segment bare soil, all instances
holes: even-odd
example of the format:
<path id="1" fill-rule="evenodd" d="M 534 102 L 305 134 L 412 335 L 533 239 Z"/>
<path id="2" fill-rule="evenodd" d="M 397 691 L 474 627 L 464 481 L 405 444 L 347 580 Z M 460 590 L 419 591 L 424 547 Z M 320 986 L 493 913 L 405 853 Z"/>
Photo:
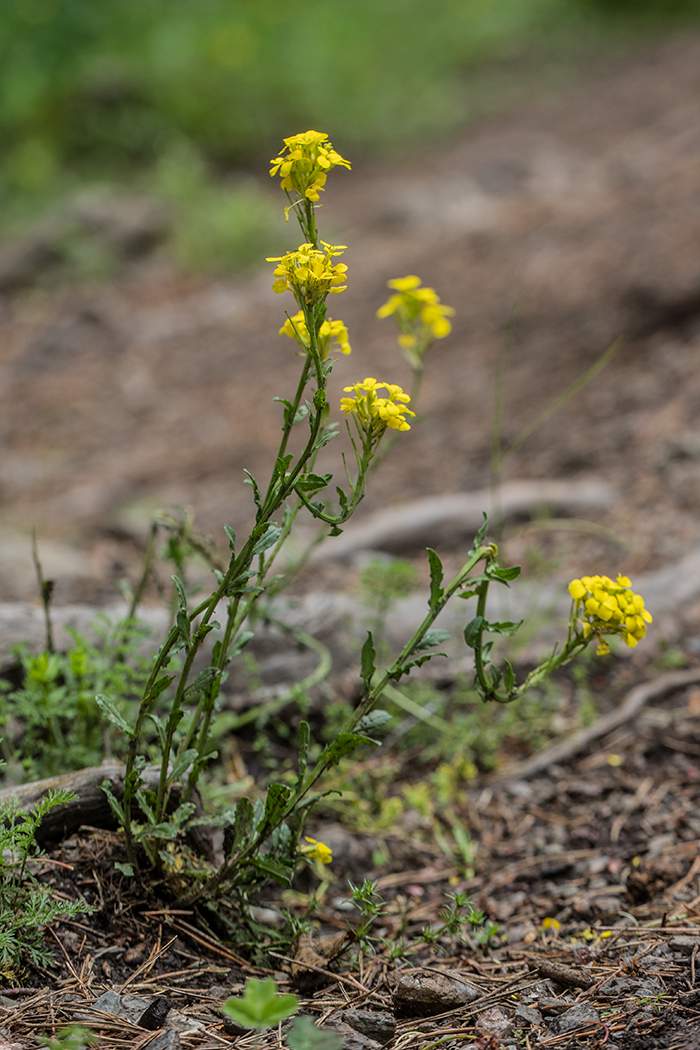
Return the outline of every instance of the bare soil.
<path id="1" fill-rule="evenodd" d="M 368 375 L 409 384 L 388 323 L 373 319 L 389 278 L 416 272 L 457 310 L 453 335 L 434 350 L 425 379 L 421 421 L 397 445 L 360 513 L 420 496 L 479 489 L 488 483 L 495 368 L 512 319 L 502 439 L 506 445 L 618 337 L 625 344 L 606 370 L 533 435 L 505 467 L 506 478 L 602 478 L 615 486 L 616 503 L 595 519 L 626 543 L 598 535 L 546 532 L 536 555 L 581 571 L 638 572 L 677 560 L 700 543 L 700 371 L 700 37 L 686 37 L 654 46 L 563 96 L 501 118 L 462 140 L 391 166 L 360 164 L 332 181 L 322 215 L 326 239 L 349 245 L 350 287 L 332 306 L 349 326 L 354 352 L 335 366 L 336 388 Z M 478 1035 L 480 1050 L 537 1046 L 682 1050 L 700 1047 L 700 990 L 697 984 L 700 819 L 700 693 L 692 684 L 671 691 L 631 723 L 543 773 L 507 783 L 467 783 L 455 815 L 476 841 L 475 875 L 449 863 L 420 826 L 420 815 L 382 837 L 391 864 L 376 867 L 373 841 L 336 829 L 336 879 L 318 916 L 327 933 L 346 928 L 345 878 L 373 877 L 390 902 L 383 933 L 390 941 L 439 917 L 447 892 L 465 889 L 500 928 L 489 947 L 444 945 L 447 955 L 425 953 L 411 962 L 457 970 L 482 993 L 472 1005 L 423 1019 L 398 1018 L 397 1045 L 422 1048 L 450 1035 L 454 1046 Z M 35 589 L 16 546 L 34 522 L 45 542 L 47 573 L 57 578 L 59 600 L 107 601 L 124 572 L 133 570 L 152 508 L 191 503 L 199 523 L 220 538 L 222 521 L 243 528 L 251 516 L 250 490 L 241 485 L 244 467 L 262 476 L 279 432 L 273 397 L 291 389 L 297 364 L 291 343 L 276 335 L 287 305 L 269 291 L 269 272 L 241 280 L 182 276 L 155 254 L 133 265 L 111 284 L 29 288 L 3 298 L 0 330 L 1 536 L 0 587 L 4 600 L 28 598 Z M 257 969 L 152 888 L 137 900 L 113 867 L 119 839 L 104 833 L 69 841 L 48 860 L 44 875 L 64 892 L 83 892 L 100 907 L 93 919 L 57 928 L 57 970 L 27 975 L 30 986 L 0 989 L 0 1046 L 32 1046 L 34 1034 L 54 1031 L 107 990 L 163 996 L 204 1025 L 179 1037 L 185 1046 L 253 1045 L 246 1037 L 227 1035 L 215 1007 Z M 304 995 L 304 1007 L 320 1018 L 353 1005 L 395 1012 L 397 971 L 382 952 L 351 973 L 341 957 L 318 992 Z M 628 688 L 657 674 L 654 652 L 593 681 L 604 711 L 621 702 Z M 149 1037 L 128 1021 L 92 1017 L 104 1046 L 145 1046 Z M 676 643 L 687 666 L 696 666 L 698 608 L 687 608 Z M 528 542 L 512 537 L 510 552 L 534 561 Z M 292 978 L 282 958 L 274 972 L 281 988 Z"/>

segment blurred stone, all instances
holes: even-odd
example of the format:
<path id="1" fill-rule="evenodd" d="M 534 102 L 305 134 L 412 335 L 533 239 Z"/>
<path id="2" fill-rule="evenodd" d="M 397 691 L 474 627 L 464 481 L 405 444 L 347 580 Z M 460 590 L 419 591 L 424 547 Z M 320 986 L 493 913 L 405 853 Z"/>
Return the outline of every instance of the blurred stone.
<path id="1" fill-rule="evenodd" d="M 156 1037 L 146 1044 L 141 1044 L 142 1050 L 180 1050 L 181 1044 L 179 1033 L 174 1029 L 170 1028 L 154 1036 Z"/>
<path id="2" fill-rule="evenodd" d="M 536 1025 L 542 1024 L 543 1020 L 541 1012 L 534 1008 L 520 1003 L 515 1010 L 515 1017 L 520 1020 L 528 1022 L 529 1024 Z"/>
<path id="3" fill-rule="evenodd" d="M 393 1005 L 397 1017 L 422 1017 L 437 1014 L 466 1005 L 479 998 L 481 993 L 457 974 L 448 970 L 441 973 L 425 969 L 418 969 L 409 973 L 401 974 L 393 991 Z"/>
<path id="4" fill-rule="evenodd" d="M 170 1002 L 166 997 L 161 995 L 156 997 L 142 1013 L 137 1022 L 138 1027 L 153 1031 L 157 1030 L 163 1027 L 167 1016 L 171 1008 Z"/>
<path id="5" fill-rule="evenodd" d="M 588 1024 L 600 1022 L 600 1016 L 590 1001 L 583 1001 L 571 1007 L 554 1022 L 553 1027 L 558 1034 L 563 1034 L 574 1030 Z"/>
<path id="6" fill-rule="evenodd" d="M 495 1037 L 498 1041 L 502 1040 L 513 1033 L 514 1027 L 513 1021 L 504 1011 L 497 1007 L 493 1007 L 486 1010 L 479 1014 L 476 1021 L 475 1026 L 477 1034 L 482 1036 L 487 1035 Z"/>
<path id="7" fill-rule="evenodd" d="M 381 1044 L 387 1043 L 394 1038 L 396 1030 L 396 1021 L 389 1011 L 379 1010 L 353 1009 L 342 1011 L 342 1020 L 357 1031 Z"/>
<path id="8" fill-rule="evenodd" d="M 379 1050 L 382 1044 L 369 1037 L 338 1018 L 329 1018 L 318 1028 L 322 1031 L 331 1031 L 339 1035 L 342 1039 L 343 1050 Z"/>

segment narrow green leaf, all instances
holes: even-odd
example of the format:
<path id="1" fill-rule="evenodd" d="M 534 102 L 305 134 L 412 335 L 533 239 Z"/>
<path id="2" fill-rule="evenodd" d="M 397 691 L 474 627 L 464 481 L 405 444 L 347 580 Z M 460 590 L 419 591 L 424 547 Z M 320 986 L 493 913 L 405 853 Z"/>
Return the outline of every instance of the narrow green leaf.
<path id="1" fill-rule="evenodd" d="M 521 573 L 521 568 L 518 566 L 506 567 L 508 568 L 495 567 L 487 569 L 487 575 L 490 577 L 506 584 L 510 581 L 518 578 Z"/>
<path id="2" fill-rule="evenodd" d="M 191 802 L 182 803 L 177 807 L 173 813 L 169 814 L 169 821 L 178 831 L 182 829 L 196 810 L 195 804 Z"/>
<path id="3" fill-rule="evenodd" d="M 355 733 L 340 733 L 335 741 L 326 746 L 320 756 L 319 761 L 334 767 L 337 763 L 346 755 L 352 752 L 359 746 L 375 742 L 366 736 Z"/>
<path id="4" fill-rule="evenodd" d="M 331 424 L 322 430 L 315 444 L 314 451 L 318 451 L 326 445 L 337 436 L 338 433 L 337 424 Z"/>
<path id="5" fill-rule="evenodd" d="M 150 702 L 157 698 L 169 686 L 176 676 L 175 674 L 167 674 L 158 678 L 149 691 L 145 701 Z"/>
<path id="6" fill-rule="evenodd" d="M 438 656 L 447 658 L 447 654 L 440 652 L 432 652 L 403 663 L 398 671 L 391 676 L 395 681 L 408 674 L 412 668 L 421 666 L 433 658 Z"/>
<path id="7" fill-rule="evenodd" d="M 342 792 L 337 789 L 330 789 L 307 797 L 297 805 L 295 812 L 310 808 L 323 798 L 333 795 L 342 796 Z"/>
<path id="8" fill-rule="evenodd" d="M 479 641 L 484 628 L 484 617 L 477 616 L 465 627 L 464 636 L 466 644 L 471 648 L 475 648 Z"/>
<path id="9" fill-rule="evenodd" d="M 307 768 L 310 743 L 310 727 L 308 722 L 301 720 L 299 727 L 298 764 L 297 785 L 302 782 Z"/>
<path id="10" fill-rule="evenodd" d="M 184 697 L 187 702 L 191 702 L 209 691 L 212 682 L 220 676 L 221 672 L 219 668 L 211 666 L 201 671 L 195 680 L 186 689 L 184 693 Z"/>
<path id="11" fill-rule="evenodd" d="M 347 513 L 348 505 L 348 498 L 345 492 L 340 486 L 336 486 L 336 492 L 338 496 L 341 515 L 345 515 Z"/>
<path id="12" fill-rule="evenodd" d="M 254 502 L 260 511 L 262 508 L 262 496 L 258 485 L 254 477 L 248 470 L 244 468 L 244 472 L 247 476 L 244 480 L 244 484 L 248 484 L 253 488 L 254 496 Z"/>
<path id="13" fill-rule="evenodd" d="M 366 689 L 368 690 L 370 686 L 372 677 L 377 669 L 374 662 L 376 655 L 376 651 L 374 647 L 372 633 L 368 632 L 367 638 L 362 648 L 361 655 L 361 676 Z"/>
<path id="14" fill-rule="evenodd" d="M 265 801 L 265 806 L 264 823 L 271 827 L 275 826 L 282 815 L 292 794 L 291 788 L 287 785 L 276 783 L 272 783 L 268 789 Z"/>
<path id="15" fill-rule="evenodd" d="M 301 476 L 295 485 L 295 491 L 299 492 L 305 495 L 311 495 L 321 490 L 326 487 L 332 478 L 332 474 L 319 475 L 314 473 L 308 473 Z"/>
<path id="16" fill-rule="evenodd" d="M 492 633 L 497 633 L 506 636 L 511 636 L 515 634 L 523 622 L 523 620 L 516 622 L 509 621 L 503 622 L 488 622 L 484 621 L 484 629 Z"/>
<path id="17" fill-rule="evenodd" d="M 254 632 L 245 630 L 242 631 L 235 637 L 230 650 L 230 659 L 235 658 L 243 649 L 254 636 Z"/>
<path id="18" fill-rule="evenodd" d="M 369 713 L 361 718 L 357 726 L 357 730 L 361 733 L 370 732 L 381 727 L 391 720 L 393 716 L 386 711 L 381 709 L 377 709 Z"/>
<path id="19" fill-rule="evenodd" d="M 432 612 L 436 611 L 443 596 L 442 580 L 444 575 L 442 563 L 436 552 L 432 548 L 427 549 L 429 561 L 431 581 L 429 605 Z"/>
<path id="20" fill-rule="evenodd" d="M 451 632 L 438 628 L 433 628 L 426 631 L 421 640 L 417 643 L 412 651 L 415 652 L 434 647 L 451 638 Z"/>
<path id="21" fill-rule="evenodd" d="M 134 734 L 133 728 L 129 725 L 111 700 L 103 694 L 97 694 L 95 698 L 97 704 L 101 711 L 108 720 L 111 723 L 121 730 L 129 739 L 133 738 Z"/>
<path id="22" fill-rule="evenodd" d="M 252 552 L 252 556 L 257 556 L 274 545 L 279 540 L 281 533 L 281 528 L 274 523 L 268 523 L 267 529 L 260 538 L 255 545 Z"/>
<path id="23" fill-rule="evenodd" d="M 235 816 L 233 822 L 225 827 L 224 847 L 226 854 L 231 857 L 247 844 L 253 821 L 253 806 L 249 798 L 245 796 L 238 801 L 235 810 Z"/>
<path id="24" fill-rule="evenodd" d="M 120 825 L 123 827 L 125 820 L 124 810 L 121 802 L 117 799 L 112 790 L 109 780 L 105 779 L 100 785 L 100 789 L 105 793 L 110 809 Z"/>
<path id="25" fill-rule="evenodd" d="M 149 713 L 148 717 L 149 717 L 155 728 L 161 753 L 163 752 L 167 746 L 165 725 L 161 717 L 157 715 Z"/>
<path id="26" fill-rule="evenodd" d="M 177 575 L 173 575 L 172 579 L 175 585 L 177 591 L 180 610 L 186 613 L 187 611 L 187 601 L 186 594 L 183 582 Z"/>
<path id="27" fill-rule="evenodd" d="M 198 755 L 198 751 L 196 748 L 186 749 L 186 751 L 176 759 L 171 770 L 168 775 L 167 780 L 168 784 L 176 782 L 189 768 L 196 759 Z"/>
<path id="28" fill-rule="evenodd" d="M 275 475 L 280 478 L 284 478 L 285 475 L 293 459 L 293 454 L 289 454 L 277 458 L 275 468 Z"/>
<path id="29" fill-rule="evenodd" d="M 186 648 L 189 648 L 191 641 L 191 627 L 188 615 L 181 608 L 176 615 L 176 622 L 181 640 Z"/>
<path id="30" fill-rule="evenodd" d="M 155 826 L 156 822 L 155 813 L 153 808 L 156 802 L 156 797 L 152 791 L 145 791 L 141 789 L 136 791 L 135 797 L 142 812 L 146 817 L 150 826 Z"/>
<path id="31" fill-rule="evenodd" d="M 294 873 L 294 868 L 280 861 L 265 855 L 259 855 L 251 859 L 250 864 L 255 868 L 267 876 L 272 878 L 280 885 L 286 888 L 290 888 L 292 884 L 292 880 Z"/>
<path id="32" fill-rule="evenodd" d="M 482 525 L 475 536 L 472 549 L 475 550 L 483 544 L 488 528 L 488 516 L 483 512 L 484 521 Z"/>
<path id="33" fill-rule="evenodd" d="M 232 556 L 235 553 L 236 535 L 233 529 L 228 525 L 224 524 L 223 528 L 228 539 L 231 552 Z"/>

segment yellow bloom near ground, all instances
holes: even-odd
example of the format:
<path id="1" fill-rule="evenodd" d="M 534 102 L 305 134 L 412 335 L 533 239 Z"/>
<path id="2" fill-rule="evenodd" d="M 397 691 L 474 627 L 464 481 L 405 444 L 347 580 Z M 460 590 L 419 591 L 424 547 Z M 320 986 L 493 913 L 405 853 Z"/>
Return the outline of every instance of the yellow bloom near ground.
<path id="1" fill-rule="evenodd" d="M 578 619 L 578 629 L 584 639 L 594 634 L 599 640 L 598 655 L 611 651 L 602 635 L 607 634 L 619 634 L 630 648 L 634 648 L 645 636 L 648 623 L 652 623 L 652 616 L 645 608 L 642 596 L 632 592 L 630 579 L 619 574 L 615 582 L 607 576 L 595 575 L 572 580 L 568 588 L 575 605 L 575 615 Z"/>

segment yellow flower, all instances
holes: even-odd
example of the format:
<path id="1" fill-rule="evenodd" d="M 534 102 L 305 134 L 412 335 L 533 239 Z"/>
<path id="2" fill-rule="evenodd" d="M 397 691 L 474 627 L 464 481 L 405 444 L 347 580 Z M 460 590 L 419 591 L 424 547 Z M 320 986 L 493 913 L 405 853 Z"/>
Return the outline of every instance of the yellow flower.
<path id="1" fill-rule="evenodd" d="M 341 262 L 334 263 L 332 259 L 337 255 L 342 255 L 345 245 L 328 245 L 325 240 L 321 240 L 322 249 L 309 244 L 302 245 L 294 252 L 269 258 L 267 262 L 279 262 L 273 273 L 277 279 L 273 282 L 272 291 L 279 293 L 290 291 L 300 305 L 305 302 L 308 307 L 324 299 L 328 292 L 344 292 L 347 286 L 342 283 L 348 268 Z"/>
<path id="2" fill-rule="evenodd" d="M 376 313 L 379 318 L 393 316 L 402 333 L 399 339 L 399 343 L 406 356 L 414 367 L 419 364 L 429 346 L 434 340 L 446 337 L 451 332 L 451 325 L 447 318 L 455 313 L 452 308 L 441 304 L 439 297 L 433 288 L 421 288 L 421 279 L 413 274 L 406 277 L 394 279 L 387 282 L 389 288 L 395 289 L 397 293 L 390 298 Z"/>
<path id="3" fill-rule="evenodd" d="M 379 437 L 388 428 L 403 431 L 409 430 L 410 426 L 404 416 L 415 416 L 415 413 L 406 407 L 411 398 L 398 385 L 381 382 L 369 377 L 363 381 L 344 388 L 345 392 L 354 395 L 341 399 L 341 408 L 344 413 L 353 415 L 359 427 L 369 436 Z M 387 390 L 387 397 L 379 397 L 377 391 Z"/>
<path id="4" fill-rule="evenodd" d="M 352 353 L 348 338 L 348 330 L 342 321 L 328 318 L 321 324 L 317 337 L 317 345 L 321 360 L 325 360 L 329 356 L 330 352 L 337 349 L 345 355 Z M 299 311 L 294 317 L 288 319 L 279 331 L 279 335 L 286 335 L 295 340 L 303 347 L 305 352 L 310 352 L 310 338 L 303 311 Z"/>
<path id="5" fill-rule="evenodd" d="M 311 243 L 302 244 L 298 250 L 286 253 L 284 257 L 270 257 L 266 261 L 279 263 L 274 272 L 273 291 L 280 294 L 287 290 L 292 291 L 299 304 L 309 306 L 324 300 L 328 292 L 341 293 L 347 286 L 341 282 L 346 280 L 347 266 L 341 263 L 333 264 L 332 259 L 343 252 L 345 245 L 336 246 L 321 241 L 322 248 L 316 250 Z"/>
<path id="6" fill-rule="evenodd" d="M 305 841 L 311 845 L 300 847 L 300 852 L 312 860 L 318 861 L 322 864 L 330 864 L 332 861 L 332 851 L 326 844 L 308 836 L 305 836 Z"/>
<path id="7" fill-rule="evenodd" d="M 644 607 L 643 597 L 631 591 L 631 582 L 628 577 L 618 575 L 616 582 L 606 576 L 595 575 L 572 580 L 568 588 L 574 603 L 573 612 L 577 631 L 585 639 L 593 635 L 598 641 L 597 655 L 609 653 L 609 647 L 603 635 L 616 634 L 622 637 L 629 647 L 634 648 L 645 636 L 648 623 L 652 623 L 652 616 Z"/>
<path id="8" fill-rule="evenodd" d="M 339 165 L 351 168 L 350 163 L 334 150 L 326 134 L 311 130 L 283 140 L 285 144 L 279 156 L 271 160 L 270 176 L 281 175 L 281 187 L 289 194 L 295 194 L 310 201 L 315 202 L 319 200 L 319 192 L 324 191 L 327 173 L 330 169 Z"/>

